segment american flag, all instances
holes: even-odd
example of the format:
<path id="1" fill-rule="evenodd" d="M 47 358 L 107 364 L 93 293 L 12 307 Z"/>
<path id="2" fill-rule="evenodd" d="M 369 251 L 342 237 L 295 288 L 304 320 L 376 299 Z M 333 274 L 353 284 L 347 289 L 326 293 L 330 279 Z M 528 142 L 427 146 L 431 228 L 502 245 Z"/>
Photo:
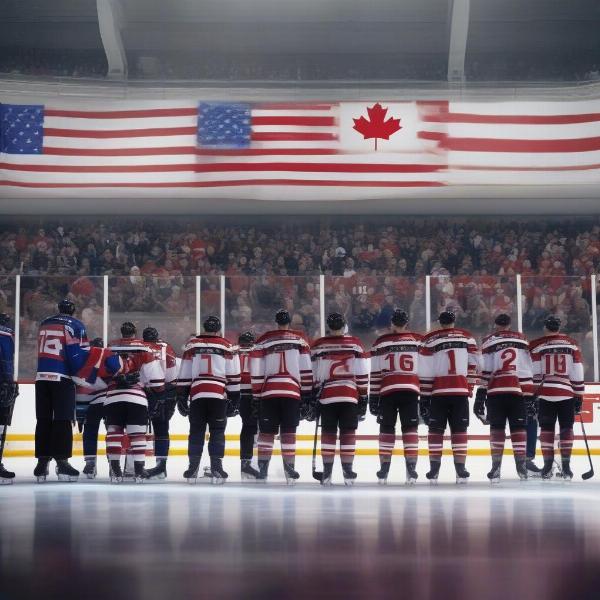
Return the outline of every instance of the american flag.
<path id="1" fill-rule="evenodd" d="M 41 194 L 76 190 L 81 197 L 99 190 L 128 190 L 128 195 L 144 196 L 157 189 L 208 197 L 218 188 L 248 188 L 259 198 L 269 188 L 290 192 L 281 199 L 294 199 L 295 189 L 332 190 L 343 199 L 347 189 L 370 195 L 382 189 L 395 194 L 401 189 L 427 188 L 451 185 L 553 184 L 596 183 L 600 181 L 600 113 L 597 101 L 561 102 L 381 102 L 391 116 L 400 119 L 401 129 L 376 146 L 354 129 L 354 119 L 365 115 L 374 102 L 313 103 L 149 102 L 111 102 L 110 106 L 81 99 L 80 104 L 0 105 L 0 194 L 6 196 L 23 187 Z"/>

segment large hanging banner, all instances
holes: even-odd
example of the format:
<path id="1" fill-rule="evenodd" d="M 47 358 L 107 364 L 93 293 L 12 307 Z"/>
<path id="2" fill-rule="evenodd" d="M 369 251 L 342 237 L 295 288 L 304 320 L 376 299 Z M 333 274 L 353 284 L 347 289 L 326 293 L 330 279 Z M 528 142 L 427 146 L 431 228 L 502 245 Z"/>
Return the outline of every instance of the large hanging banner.
<path id="1" fill-rule="evenodd" d="M 362 197 L 386 197 L 440 186 L 567 185 L 600 183 L 600 101 L 526 102 L 423 102 L 273 103 L 257 103 L 161 101 L 117 102 L 82 100 L 77 104 L 61 99 L 38 105 L 0 104 L 0 196 L 9 197 L 26 188 L 28 195 L 59 195 L 96 196 L 100 193 L 136 197 L 163 195 L 248 197 L 272 200 L 309 199 L 354 199 Z"/>

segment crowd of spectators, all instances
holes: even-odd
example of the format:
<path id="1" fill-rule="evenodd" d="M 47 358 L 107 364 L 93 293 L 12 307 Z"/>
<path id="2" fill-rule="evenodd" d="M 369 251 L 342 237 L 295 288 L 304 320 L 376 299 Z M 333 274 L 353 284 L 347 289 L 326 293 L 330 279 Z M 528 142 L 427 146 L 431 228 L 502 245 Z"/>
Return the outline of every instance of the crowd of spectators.
<path id="1" fill-rule="evenodd" d="M 68 77 L 104 78 L 107 73 L 107 61 L 103 50 L 61 49 L 10 47 L 0 47 L 0 73 L 16 75 Z"/>
<path id="2" fill-rule="evenodd" d="M 472 329 L 479 337 L 487 332 L 493 317 L 502 311 L 517 316 L 516 273 L 522 274 L 523 329 L 532 336 L 540 333 L 545 314 L 554 313 L 562 317 L 566 331 L 577 337 L 591 357 L 591 303 L 590 276 L 600 268 L 600 221 L 595 217 L 566 219 L 414 218 L 396 216 L 384 218 L 248 218 L 135 218 L 5 219 L 0 227 L 0 310 L 10 310 L 14 303 L 14 276 L 21 273 L 21 343 L 34 345 L 37 323 L 54 309 L 56 298 L 69 294 L 80 308 L 80 315 L 92 333 L 101 334 L 103 309 L 103 275 L 109 275 L 110 332 L 116 334 L 119 322 L 136 314 L 142 328 L 151 322 L 180 345 L 195 329 L 196 275 L 201 275 L 201 314 L 221 313 L 221 275 L 225 275 L 225 317 L 229 336 L 250 328 L 260 333 L 271 325 L 273 313 L 282 306 L 289 309 L 296 326 L 316 336 L 320 325 L 319 275 L 325 274 L 325 311 L 338 310 L 347 316 L 351 329 L 367 342 L 384 329 L 395 306 L 409 310 L 413 327 L 423 331 L 426 322 L 425 275 L 430 275 L 431 318 L 446 308 L 456 311 L 459 325 Z"/>

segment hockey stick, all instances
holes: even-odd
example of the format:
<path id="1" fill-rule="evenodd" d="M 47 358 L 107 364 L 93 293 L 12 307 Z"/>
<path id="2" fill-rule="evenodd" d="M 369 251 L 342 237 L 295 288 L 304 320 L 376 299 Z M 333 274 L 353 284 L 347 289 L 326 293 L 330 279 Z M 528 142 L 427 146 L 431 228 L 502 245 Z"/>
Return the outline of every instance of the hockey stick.
<path id="1" fill-rule="evenodd" d="M 591 455 L 588 443 L 588 441 L 581 413 L 580 412 L 579 417 L 583 435 L 587 453 L 588 458 L 590 465 L 590 470 L 582 474 L 582 480 L 588 480 L 594 476 L 594 471 L 593 464 L 591 459 Z"/>
<path id="2" fill-rule="evenodd" d="M 320 413 L 318 413 L 315 422 L 315 430 L 313 443 L 312 460 L 312 477 L 318 481 L 322 481 L 323 472 L 316 471 L 316 456 L 317 442 L 318 432 L 320 417 Z"/>
<path id="3" fill-rule="evenodd" d="M 6 422 L 4 426 L 3 431 L 0 442 L 0 464 L 2 461 L 4 451 L 7 434 L 8 427 L 12 424 L 12 418 L 14 411 L 14 407 L 16 399 L 18 392 L 14 392 L 14 397 L 12 401 L 12 404 L 8 412 Z"/>

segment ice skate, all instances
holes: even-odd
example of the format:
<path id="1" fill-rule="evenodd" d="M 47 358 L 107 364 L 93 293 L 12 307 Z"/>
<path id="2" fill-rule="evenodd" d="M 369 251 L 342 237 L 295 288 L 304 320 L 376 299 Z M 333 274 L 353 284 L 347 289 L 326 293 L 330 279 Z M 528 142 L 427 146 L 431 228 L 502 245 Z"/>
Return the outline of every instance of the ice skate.
<path id="1" fill-rule="evenodd" d="M 527 459 L 526 464 L 526 468 L 528 476 L 533 478 L 537 478 L 541 477 L 542 469 L 541 469 L 534 463 L 533 459 Z"/>
<path id="2" fill-rule="evenodd" d="M 455 463 L 456 477 L 456 484 L 467 484 L 470 476 L 470 473 L 466 469 L 464 463 Z"/>
<path id="3" fill-rule="evenodd" d="M 321 485 L 326 486 L 332 486 L 332 477 L 333 463 L 323 463 L 323 470 L 321 482 Z"/>
<path id="4" fill-rule="evenodd" d="M 197 483 L 199 467 L 200 463 L 200 457 L 191 457 L 188 468 L 183 474 L 183 476 L 187 481 L 188 483 L 193 484 Z"/>
<path id="5" fill-rule="evenodd" d="M 79 477 L 79 471 L 72 467 L 67 460 L 58 460 L 56 467 L 56 473 L 59 481 L 68 482 L 76 482 Z"/>
<path id="6" fill-rule="evenodd" d="M 563 459 L 562 462 L 562 477 L 564 481 L 568 481 L 568 482 L 572 481 L 574 475 L 570 467 L 570 460 L 568 459 Z"/>
<path id="7" fill-rule="evenodd" d="M 520 480 L 525 481 L 528 479 L 528 472 L 525 459 L 515 459 L 516 470 Z"/>
<path id="8" fill-rule="evenodd" d="M 250 459 L 241 459 L 241 477 L 242 481 L 256 481 L 260 479 L 260 472 L 252 467 Z"/>
<path id="9" fill-rule="evenodd" d="M 489 479 L 491 484 L 499 484 L 501 477 L 501 461 L 495 459 L 492 463 L 492 468 L 487 474 L 488 479 Z"/>
<path id="10" fill-rule="evenodd" d="M 135 473 L 134 477 L 135 483 L 142 483 L 148 479 L 148 472 L 145 468 L 145 464 L 144 461 L 135 461 L 134 465 Z"/>
<path id="11" fill-rule="evenodd" d="M 295 485 L 296 481 L 298 480 L 300 476 L 298 472 L 294 468 L 294 463 L 292 462 L 288 463 L 284 462 L 283 464 L 285 477 L 286 479 L 286 484 L 291 486 Z"/>
<path id="12" fill-rule="evenodd" d="M 109 463 L 109 472 L 110 482 L 115 484 L 119 484 L 123 482 L 123 473 L 121 467 L 120 460 L 110 460 Z"/>
<path id="13" fill-rule="evenodd" d="M 211 467 L 210 465 L 211 481 L 212 484 L 219 485 L 224 483 L 228 477 L 228 473 L 223 470 L 222 463 L 222 458 L 217 458 L 211 457 L 210 459 Z"/>
<path id="14" fill-rule="evenodd" d="M 376 474 L 378 481 L 378 485 L 387 485 L 387 480 L 391 464 L 391 461 L 381 462 L 380 470 Z"/>
<path id="15" fill-rule="evenodd" d="M 430 464 L 430 470 L 426 473 L 426 477 L 430 482 L 431 485 L 437 485 L 438 482 L 439 472 L 441 465 L 441 461 L 432 461 Z"/>
<path id="16" fill-rule="evenodd" d="M 12 484 L 14 480 L 15 476 L 15 473 L 10 471 L 6 470 L 1 462 L 0 463 L 0 485 L 7 484 Z"/>
<path id="17" fill-rule="evenodd" d="M 352 470 L 352 463 L 342 463 L 342 468 L 344 480 L 344 484 L 347 486 L 353 486 L 358 475 Z"/>
<path id="18" fill-rule="evenodd" d="M 544 461 L 544 466 L 542 470 L 541 471 L 541 478 L 544 480 L 550 480 L 553 476 L 553 472 L 554 460 L 552 459 L 548 459 Z"/>
<path id="19" fill-rule="evenodd" d="M 406 485 L 415 485 L 417 481 L 418 477 L 418 473 L 416 471 L 416 463 L 412 462 L 406 462 Z"/>
<path id="20" fill-rule="evenodd" d="M 159 458 L 156 462 L 156 466 L 152 468 L 147 470 L 148 479 L 157 480 L 161 480 L 166 479 L 167 475 L 166 464 L 167 460 L 163 458 Z"/>
<path id="21" fill-rule="evenodd" d="M 268 478 L 268 472 L 270 460 L 262 460 L 258 459 L 259 474 L 257 479 L 262 482 L 266 482 Z"/>
<path id="22" fill-rule="evenodd" d="M 33 474 L 36 479 L 36 483 L 41 483 L 46 482 L 47 478 L 49 474 L 49 465 L 50 459 L 39 458 L 36 466 L 34 469 Z"/>
<path id="23" fill-rule="evenodd" d="M 97 474 L 96 459 L 88 459 L 85 461 L 85 465 L 82 472 L 86 477 L 88 479 L 95 479 Z"/>

